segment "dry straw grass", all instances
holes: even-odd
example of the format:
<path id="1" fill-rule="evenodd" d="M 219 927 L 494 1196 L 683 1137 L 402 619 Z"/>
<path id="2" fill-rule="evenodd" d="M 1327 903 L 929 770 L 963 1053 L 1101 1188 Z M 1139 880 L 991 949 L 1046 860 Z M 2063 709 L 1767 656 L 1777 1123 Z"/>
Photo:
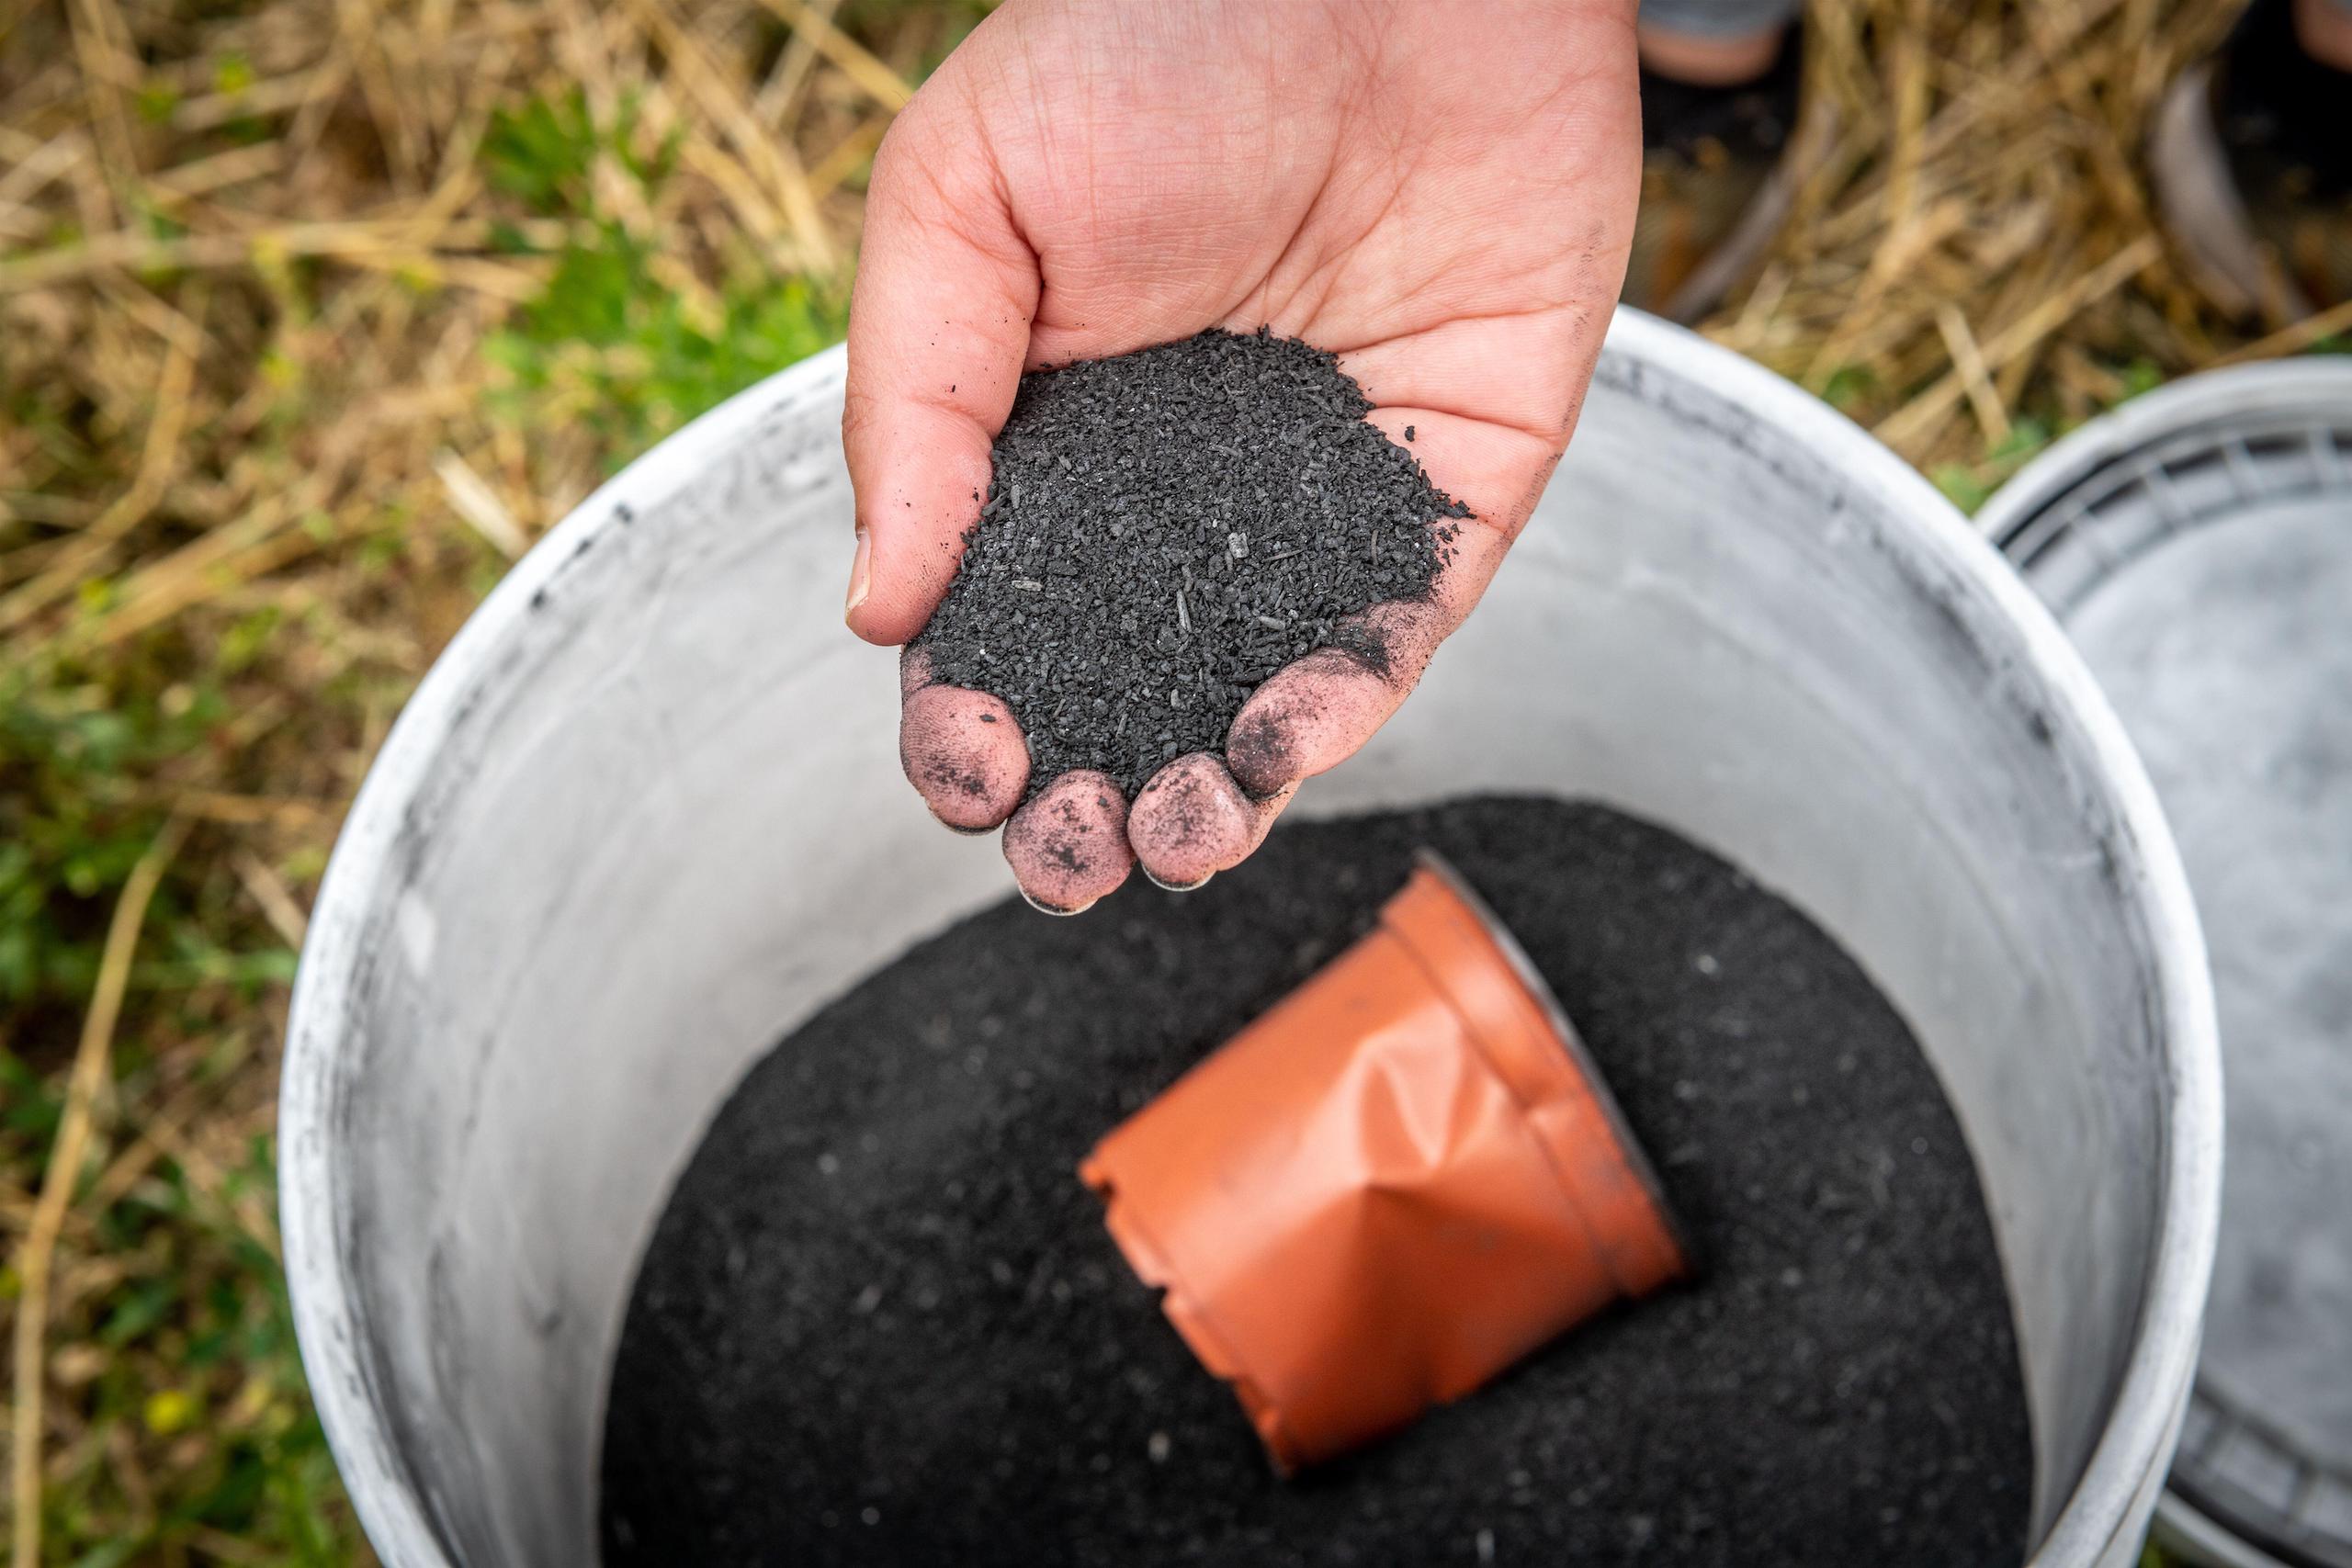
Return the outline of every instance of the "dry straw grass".
<path id="1" fill-rule="evenodd" d="M 338 817 L 408 689 L 503 565 L 625 457 L 736 382 L 823 340 L 856 242 L 863 170 L 892 112 L 971 17 L 953 9 L 783 0 L 357 4 L 357 0 L 0 0 L 0 1310 L 15 1336 L 7 1513 L 14 1562 L 346 1562 L 363 1554 L 304 1400 L 277 1275 L 268 1138 L 288 971 Z M 761 313 L 789 279 L 812 284 L 797 314 Z"/>
<path id="2" fill-rule="evenodd" d="M 833 0 L 0 0 L 0 1303 L 16 1334 L 9 1511 L 16 1562 L 345 1562 L 363 1554 L 306 1408 L 276 1279 L 268 1134 L 288 969 L 338 817 L 405 694 L 489 581 L 620 458 L 836 321 L 868 157 L 893 113 L 976 8 Z M 1992 483 L 2046 435 L 2145 384 L 2232 354 L 2289 352 L 2332 327 L 2252 344 L 2202 310 L 2153 232 L 2137 160 L 2163 83 L 2225 25 L 2227 0 L 1821 0 L 1812 8 L 1810 87 L 1828 147 L 1767 268 L 1707 330 L 1826 394 L 1965 497 Z"/>
<path id="3" fill-rule="evenodd" d="M 1709 333 L 1824 394 L 1971 504 L 2052 434 L 2154 382 L 2216 363 L 2296 352 L 2352 325 L 2344 310 L 2261 340 L 2212 315 L 2165 250 L 2142 171 L 2145 137 L 2161 96 L 2181 68 L 2212 48 L 2237 12 L 2237 0 L 1883 0 L 1824 4 L 1809 7 L 1805 135 L 1820 150 L 1790 225 L 1751 288 L 1707 324 Z"/>

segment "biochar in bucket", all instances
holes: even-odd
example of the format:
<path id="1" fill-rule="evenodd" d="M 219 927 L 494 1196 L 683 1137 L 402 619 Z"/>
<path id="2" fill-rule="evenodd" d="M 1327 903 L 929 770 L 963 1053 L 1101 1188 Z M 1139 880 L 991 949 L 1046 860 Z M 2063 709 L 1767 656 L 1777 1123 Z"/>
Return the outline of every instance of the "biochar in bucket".
<path id="1" fill-rule="evenodd" d="M 1598 807 L 1536 799 L 1488 799 L 1279 830 L 1252 862 L 1191 896 L 1141 892 L 1102 919 L 1047 922 L 1012 902 L 981 912 L 877 972 L 792 1033 L 737 1087 L 680 1179 L 640 1267 L 611 1384 L 602 1504 L 607 1563 L 1544 1563 L 1987 1565 L 2022 1561 L 2032 1455 L 2000 1262 L 1959 1128 L 1902 1021 L 1850 960 L 1798 912 L 1673 834 Z M 1397 1436 L 1283 1482 L 1228 1390 L 1199 1366 L 1103 1231 L 1100 1202 L 1071 1173 L 1097 1140 L 1360 936 L 1424 846 L 1442 853 L 1486 897 L 1572 1016 L 1705 1265 L 1702 1278 L 1597 1318 Z"/>
<path id="2" fill-rule="evenodd" d="M 1002 696 L 1030 744 L 1033 791 L 1074 767 L 1103 770 L 1132 795 L 1164 762 L 1186 752 L 1219 750 L 1247 695 L 1278 668 L 1321 647 L 1343 647 L 1377 664 L 1384 650 L 1345 618 L 1377 603 L 1424 596 L 1466 509 L 1432 487 L 1415 457 L 1364 418 L 1374 405 L 1331 355 L 1298 341 L 1212 330 L 1172 344 L 1026 376 L 993 450 L 993 479 L 956 579 L 919 641 L 938 681 Z"/>

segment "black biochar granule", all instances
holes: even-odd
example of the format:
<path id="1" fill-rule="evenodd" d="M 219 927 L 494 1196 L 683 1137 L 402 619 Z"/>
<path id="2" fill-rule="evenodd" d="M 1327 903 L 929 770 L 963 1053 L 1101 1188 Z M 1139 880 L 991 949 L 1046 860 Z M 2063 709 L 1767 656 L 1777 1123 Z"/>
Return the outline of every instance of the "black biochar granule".
<path id="1" fill-rule="evenodd" d="M 1904 1021 L 1850 959 L 1801 914 L 1724 862 L 1655 827 L 1588 805 L 1494 798 L 1279 830 L 1253 860 L 1190 896 L 1140 889 L 1110 919 L 1042 922 L 1011 900 L 929 940 L 823 1009 L 751 1069 L 717 1116 L 669 1200 L 637 1277 L 610 1387 L 601 1504 L 606 1568 L 953 1564 L 986 1568 L 1570 1563 L 1697 1568 L 2010 1568 L 2021 1562 L 2033 1463 L 2017 1348 L 1996 1244 L 1960 1129 Z M 1611 1310 L 1388 1441 L 1281 1482 L 1228 1388 L 1200 1367 L 1118 1252 L 1075 1168 L 1099 1137 L 1335 954 L 1403 881 L 1420 845 L 1447 855 L 1510 927 L 1575 1019 L 1702 1258 L 1698 1280 Z"/>
<path id="2" fill-rule="evenodd" d="M 1434 488 L 1414 457 L 1364 419 L 1374 405 L 1331 355 L 1297 340 L 1212 330 L 1176 343 L 1025 376 L 994 449 L 994 477 L 956 579 L 920 639 L 939 681 L 1002 696 L 1028 738 L 1033 793 L 1071 768 L 1101 769 L 1131 795 L 1166 761 L 1187 752 L 1221 750 L 1232 720 L 1253 688 L 1282 666 L 1317 649 L 1340 645 L 1379 665 L 1383 649 L 1346 618 L 1377 603 L 1425 596 L 1467 509 Z"/>

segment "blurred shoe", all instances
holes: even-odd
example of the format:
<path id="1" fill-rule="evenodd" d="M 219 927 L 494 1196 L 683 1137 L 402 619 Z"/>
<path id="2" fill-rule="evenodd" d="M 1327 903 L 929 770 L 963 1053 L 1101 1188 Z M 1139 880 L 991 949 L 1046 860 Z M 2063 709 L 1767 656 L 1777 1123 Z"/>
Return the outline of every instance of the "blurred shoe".
<path id="1" fill-rule="evenodd" d="M 1764 78 L 1734 87 L 1694 86 L 1643 70 L 1640 82 L 1645 152 L 1642 198 L 1623 299 L 1682 322 L 1702 316 L 1747 277 L 1787 218 L 1807 159 L 1794 152 L 1799 104 L 1800 52 L 1795 29 Z M 1824 145 L 1826 138 L 1811 133 L 1808 145 Z"/>
<path id="2" fill-rule="evenodd" d="M 2260 316 L 2274 328 L 2352 298 L 2352 74 L 2312 60 L 2295 35 L 2290 0 L 2256 0 L 2215 55 L 2182 75 L 2169 89 L 2150 140 L 2152 179 L 2164 227 L 2197 284 L 2219 308 L 2235 316 Z"/>

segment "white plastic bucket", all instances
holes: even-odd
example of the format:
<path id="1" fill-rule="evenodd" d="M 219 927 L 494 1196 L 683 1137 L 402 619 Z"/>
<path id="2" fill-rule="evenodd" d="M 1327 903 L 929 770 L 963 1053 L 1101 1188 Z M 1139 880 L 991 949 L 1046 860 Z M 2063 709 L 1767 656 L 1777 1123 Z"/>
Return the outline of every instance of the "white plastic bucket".
<path id="1" fill-rule="evenodd" d="M 729 1085 L 779 1033 L 907 944 L 1009 889 L 995 846 L 939 830 L 897 775 L 893 660 L 842 631 L 838 607 L 852 506 L 837 441 L 843 360 L 837 350 L 786 371 L 696 422 L 591 499 L 523 562 L 461 633 L 401 718 L 357 800 L 322 893 L 296 993 L 280 1125 L 287 1256 L 302 1347 L 324 1422 L 370 1539 L 392 1566 L 593 1563 L 604 1392 L 636 1261 L 673 1178 Z M 1491 593 L 1400 715 L 1360 758 L 1305 792 L 1298 809 L 1331 812 L 1488 789 L 1589 795 L 1661 821 L 1738 861 L 1805 908 L 1849 949 L 1907 1016 L 1941 1075 L 1977 1160 L 2012 1291 L 2037 1452 L 2032 1528 L 2037 1568 L 2130 1564 L 2177 1436 L 2213 1245 L 2219 1177 L 2219 1076 L 2205 959 L 2179 863 L 2138 761 L 2058 629 L 1946 502 L 1893 456 L 1814 399 L 1726 351 L 1642 315 L 1620 313 L 1573 450 Z"/>
<path id="2" fill-rule="evenodd" d="M 2227 1079 L 2226 1187 L 2199 1373 L 2157 1528 L 2179 1557 L 2222 1568 L 2352 1568 L 2352 1233 L 2344 1213 L 2352 1188 L 2352 359 L 2324 357 L 2250 365 L 2191 376 L 2136 400 L 2069 434 L 2019 472 L 1977 518 L 2068 629 L 2135 739 L 2170 815 L 2208 934 Z"/>

